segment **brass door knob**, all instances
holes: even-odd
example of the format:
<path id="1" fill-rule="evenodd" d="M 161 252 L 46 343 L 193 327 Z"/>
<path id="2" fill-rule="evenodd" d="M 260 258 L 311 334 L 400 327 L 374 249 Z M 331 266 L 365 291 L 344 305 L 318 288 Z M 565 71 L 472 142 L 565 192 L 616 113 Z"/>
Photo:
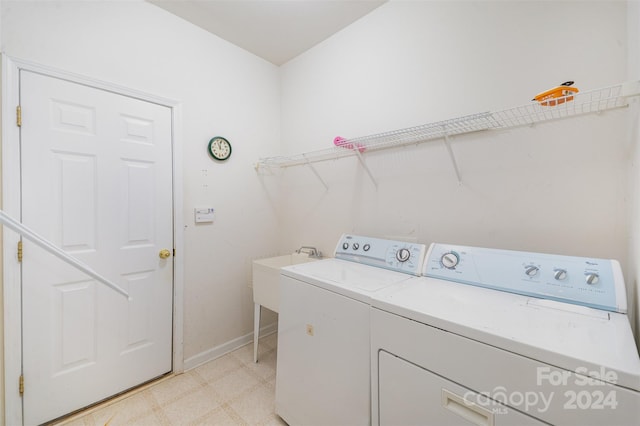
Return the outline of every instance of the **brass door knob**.
<path id="1" fill-rule="evenodd" d="M 159 257 L 162 259 L 166 259 L 170 257 L 171 256 L 171 252 L 167 249 L 162 249 L 159 253 Z"/>

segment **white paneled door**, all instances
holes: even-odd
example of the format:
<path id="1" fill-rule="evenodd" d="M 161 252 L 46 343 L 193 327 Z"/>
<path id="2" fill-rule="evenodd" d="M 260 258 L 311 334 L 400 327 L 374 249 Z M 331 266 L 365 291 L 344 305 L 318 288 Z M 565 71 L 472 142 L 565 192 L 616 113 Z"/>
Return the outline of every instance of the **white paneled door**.
<path id="1" fill-rule="evenodd" d="M 24 240 L 22 275 L 23 374 L 24 378 L 23 415 L 25 425 L 39 424 L 74 411 L 171 371 L 172 367 L 172 325 L 173 257 L 161 258 L 161 250 L 173 251 L 171 110 L 167 107 L 29 71 L 20 71 L 22 207 L 22 223 L 129 292 L 133 297 L 129 300 Z"/>

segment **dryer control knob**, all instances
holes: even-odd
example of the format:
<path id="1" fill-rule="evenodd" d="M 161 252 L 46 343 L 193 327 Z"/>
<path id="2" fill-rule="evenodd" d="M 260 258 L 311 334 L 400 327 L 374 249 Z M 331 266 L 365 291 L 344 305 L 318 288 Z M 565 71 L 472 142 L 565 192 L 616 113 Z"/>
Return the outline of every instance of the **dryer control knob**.
<path id="1" fill-rule="evenodd" d="M 585 279 L 586 283 L 590 285 L 594 285 L 598 283 L 599 281 L 599 275 L 596 273 L 585 273 Z"/>
<path id="2" fill-rule="evenodd" d="M 442 265 L 446 268 L 449 269 L 454 269 L 458 264 L 460 259 L 459 258 L 458 254 L 454 252 L 450 252 L 443 254 L 440 260 Z"/>
<path id="3" fill-rule="evenodd" d="M 345 242 L 346 243 L 343 243 L 342 247 L 345 251 L 346 250 L 349 248 L 349 244 Z"/>
<path id="4" fill-rule="evenodd" d="M 529 277 L 534 277 L 538 274 L 539 270 L 539 269 L 537 266 L 533 265 L 527 265 L 525 268 L 525 274 Z"/>
<path id="5" fill-rule="evenodd" d="M 406 262 L 410 258 L 411 254 L 409 250 L 405 248 L 400 248 L 396 253 L 396 257 L 398 261 L 402 262 Z"/>
<path id="6" fill-rule="evenodd" d="M 567 271 L 563 269 L 555 269 L 554 272 L 554 278 L 559 281 L 566 279 L 567 275 Z"/>

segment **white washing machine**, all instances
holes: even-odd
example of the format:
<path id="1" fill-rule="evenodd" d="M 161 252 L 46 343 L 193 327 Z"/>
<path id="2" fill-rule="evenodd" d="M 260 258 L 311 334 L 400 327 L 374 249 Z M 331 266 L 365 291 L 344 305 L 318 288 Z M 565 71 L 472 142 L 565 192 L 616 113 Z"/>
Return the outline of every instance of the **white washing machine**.
<path id="1" fill-rule="evenodd" d="M 434 244 L 427 253 L 422 277 L 404 281 L 373 296 L 371 304 L 372 423 L 376 425 L 528 425 L 541 424 L 564 425 L 640 425 L 640 361 L 626 312 L 626 296 L 620 267 L 616 261 Z"/>
<path id="2" fill-rule="evenodd" d="M 370 300 L 372 295 L 385 288 L 419 275 L 426 250 L 424 245 L 350 235 L 343 235 L 337 245 L 334 258 L 283 268 L 281 273 L 276 386 L 276 413 L 291 425 L 369 425 L 371 420 L 370 385 Z"/>

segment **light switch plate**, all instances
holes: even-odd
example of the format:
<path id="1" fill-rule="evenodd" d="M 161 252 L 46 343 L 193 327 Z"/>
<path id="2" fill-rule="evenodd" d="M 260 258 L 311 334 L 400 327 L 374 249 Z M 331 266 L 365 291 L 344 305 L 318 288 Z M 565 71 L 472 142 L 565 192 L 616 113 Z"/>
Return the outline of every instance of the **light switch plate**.
<path id="1" fill-rule="evenodd" d="M 214 218 L 214 209 L 210 207 L 198 207 L 194 209 L 195 221 L 197 223 L 209 223 L 213 222 Z"/>

